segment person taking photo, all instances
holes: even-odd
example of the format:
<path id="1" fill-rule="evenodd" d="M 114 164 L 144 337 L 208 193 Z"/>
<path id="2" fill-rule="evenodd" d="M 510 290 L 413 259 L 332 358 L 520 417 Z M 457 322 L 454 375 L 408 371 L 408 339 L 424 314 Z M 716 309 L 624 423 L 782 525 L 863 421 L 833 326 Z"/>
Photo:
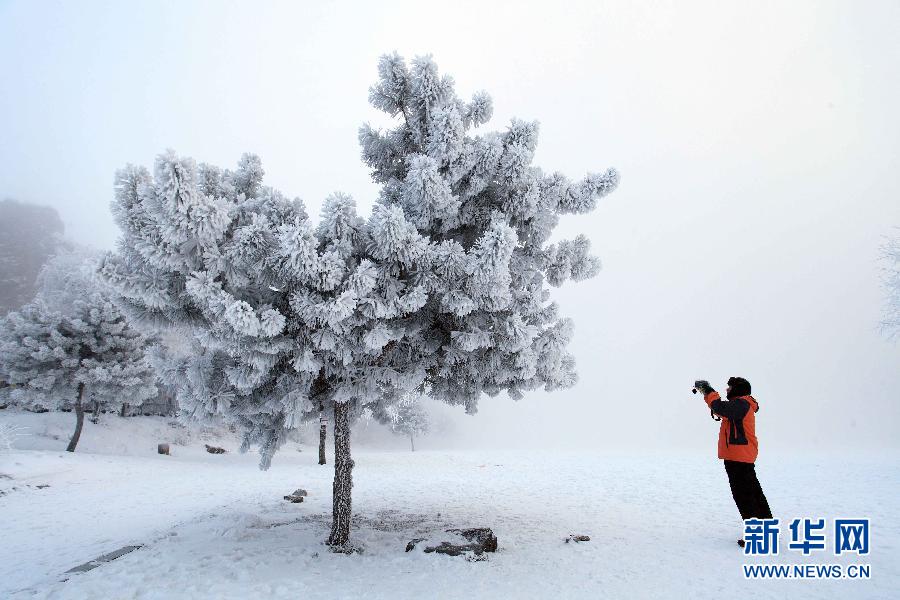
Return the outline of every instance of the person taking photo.
<path id="1" fill-rule="evenodd" d="M 756 474 L 755 464 L 758 454 L 758 442 L 755 425 L 755 416 L 759 409 L 759 404 L 751 394 L 751 385 L 746 379 L 739 377 L 730 377 L 727 383 L 726 400 L 722 400 L 718 392 L 714 390 L 706 380 L 695 381 L 694 390 L 701 393 L 713 416 L 721 420 L 718 441 L 718 458 L 723 460 L 733 497 L 742 519 L 771 519 L 772 514 Z M 738 544 L 743 547 L 745 540 L 739 539 Z"/>

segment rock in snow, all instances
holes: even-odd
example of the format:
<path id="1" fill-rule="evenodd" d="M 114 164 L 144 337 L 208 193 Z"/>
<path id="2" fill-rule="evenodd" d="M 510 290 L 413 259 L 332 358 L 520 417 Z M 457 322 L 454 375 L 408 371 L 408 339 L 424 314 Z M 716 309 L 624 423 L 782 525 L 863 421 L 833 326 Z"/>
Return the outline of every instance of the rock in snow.
<path id="1" fill-rule="evenodd" d="M 303 489 L 297 489 L 289 495 L 284 496 L 284 499 L 289 501 L 293 503 L 300 503 L 304 501 L 304 497 L 308 495 L 307 491 Z"/>
<path id="2" fill-rule="evenodd" d="M 497 552 L 497 539 L 490 528 L 470 528 L 466 529 L 449 529 L 445 532 L 458 538 L 452 542 L 442 541 L 436 545 L 425 545 L 424 553 L 437 553 L 457 556 L 471 552 L 478 556 L 486 552 Z M 415 538 L 407 544 L 406 551 L 408 552 L 414 549 L 418 543 L 424 541 L 428 538 Z"/>
<path id="3" fill-rule="evenodd" d="M 412 551 L 419 542 L 423 541 L 427 538 L 415 538 L 408 542 L 408 543 L 405 551 L 408 552 Z"/>

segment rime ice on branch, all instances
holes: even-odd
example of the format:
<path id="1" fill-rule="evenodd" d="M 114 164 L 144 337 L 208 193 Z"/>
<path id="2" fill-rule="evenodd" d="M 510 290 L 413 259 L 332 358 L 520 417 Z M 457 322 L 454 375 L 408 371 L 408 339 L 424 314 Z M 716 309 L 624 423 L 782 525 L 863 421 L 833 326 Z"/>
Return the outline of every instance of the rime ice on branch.
<path id="1" fill-rule="evenodd" d="M 131 165 L 117 175 L 114 211 L 123 233 L 119 253 L 107 257 L 100 272 L 117 288 L 130 313 L 146 322 L 193 330 L 201 351 L 178 365 L 178 403 L 191 415 L 220 414 L 243 429 L 245 445 L 259 443 L 265 468 L 288 430 L 318 415 L 320 404 L 335 411 L 335 518 L 329 542 L 343 546 L 349 534 L 351 471 L 348 428 L 365 407 L 377 415 L 409 393 L 424 393 L 475 413 L 480 396 L 506 390 L 514 399 L 539 386 L 551 390 L 575 384 L 574 360 L 565 350 L 573 328 L 550 301 L 547 286 L 594 276 L 599 267 L 586 238 L 547 244 L 560 214 L 589 212 L 619 181 L 613 169 L 574 182 L 531 166 L 537 138 L 537 124 L 514 120 L 504 131 L 475 134 L 472 129 L 490 120 L 492 100 L 482 92 L 465 102 L 456 95 L 451 77 L 440 75 L 430 58 L 417 58 L 409 66 L 397 55 L 381 58 L 378 83 L 370 89 L 371 104 L 396 118 L 397 127 L 383 132 L 364 125 L 360 131 L 363 158 L 383 190 L 369 218 L 358 217 L 353 199 L 336 193 L 325 201 L 319 223 L 313 226 L 301 202 L 263 185 L 260 159 L 246 154 L 233 172 L 167 153 L 158 158 L 153 173 Z"/>

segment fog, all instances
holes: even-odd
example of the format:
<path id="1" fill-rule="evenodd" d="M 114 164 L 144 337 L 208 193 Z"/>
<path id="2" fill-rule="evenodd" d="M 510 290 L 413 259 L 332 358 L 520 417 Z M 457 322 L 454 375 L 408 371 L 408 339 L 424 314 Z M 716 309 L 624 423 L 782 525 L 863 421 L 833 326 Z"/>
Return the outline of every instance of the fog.
<path id="1" fill-rule="evenodd" d="M 261 155 L 268 185 L 304 199 L 312 214 L 332 191 L 351 193 L 366 215 L 378 191 L 360 160 L 356 132 L 363 121 L 388 124 L 366 101 L 379 55 L 396 50 L 404 56 L 432 53 L 442 72 L 453 74 L 462 97 L 485 88 L 494 99 L 494 119 L 481 129 L 503 129 L 513 116 L 541 121 L 541 135 L 534 164 L 576 178 L 614 165 L 622 174 L 622 185 L 589 215 L 564 218 L 558 237 L 587 233 L 604 265 L 599 277 L 555 291 L 563 313 L 573 318 L 580 382 L 570 390 L 529 393 L 525 399 L 484 398 L 475 417 L 440 407 L 442 430 L 419 442 L 418 447 L 466 446 L 581 448 L 626 452 L 715 451 L 716 427 L 701 399 L 689 392 L 694 379 L 706 378 L 723 393 L 728 376 L 746 376 L 761 407 L 757 422 L 763 459 L 767 448 L 837 451 L 897 448 L 900 346 L 879 333 L 882 304 L 878 249 L 900 223 L 900 36 L 900 4 L 893 2 L 688 3 L 572 2 L 562 4 L 513 2 L 394 3 L 0 2 L 0 197 L 54 206 L 74 241 L 112 250 L 118 233 L 109 212 L 114 172 L 127 163 L 149 165 L 166 148 L 229 168 L 247 151 Z"/>

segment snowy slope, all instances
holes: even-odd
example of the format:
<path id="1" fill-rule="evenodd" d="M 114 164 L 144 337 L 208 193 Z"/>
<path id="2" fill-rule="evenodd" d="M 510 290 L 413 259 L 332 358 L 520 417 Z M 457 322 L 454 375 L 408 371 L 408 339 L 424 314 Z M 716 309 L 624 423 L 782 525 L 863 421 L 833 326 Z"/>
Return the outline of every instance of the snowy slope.
<path id="1" fill-rule="evenodd" d="M 861 459 L 815 456 L 765 457 L 757 464 L 774 513 L 786 519 L 805 516 L 869 516 L 872 520 L 871 581 L 746 581 L 740 568 L 745 559 L 735 542 L 740 526 L 720 463 L 710 456 L 604 456 L 599 454 L 539 452 L 390 452 L 356 449 L 353 540 L 364 548 L 362 555 L 331 555 L 321 544 L 329 527 L 331 468 L 317 466 L 315 448 L 287 444 L 267 473 L 257 470 L 257 455 L 206 455 L 199 439 L 173 448 L 173 457 L 155 455 L 155 438 L 166 424 L 132 419 L 86 430 L 84 447 L 93 436 L 99 452 L 117 447 L 125 426 L 143 449 L 130 456 L 17 449 L 0 457 L 0 471 L 14 478 L 0 480 L 3 535 L 0 544 L 0 597 L 29 598 L 455 598 L 598 598 L 718 598 L 751 592 L 755 598 L 886 598 L 900 587 L 898 560 L 900 470 L 896 456 Z M 404 551 L 407 540 L 451 526 L 490 526 L 499 538 L 499 552 L 482 562 Z M 127 544 L 146 544 L 145 548 L 61 583 L 65 570 Z M 776 560 L 759 558 L 757 562 L 849 562 L 832 556 L 808 558 L 785 552 Z M 310 492 L 306 503 L 289 505 L 280 498 L 299 486 Z M 561 542 L 568 533 L 588 533 L 593 541 L 576 545 Z"/>

